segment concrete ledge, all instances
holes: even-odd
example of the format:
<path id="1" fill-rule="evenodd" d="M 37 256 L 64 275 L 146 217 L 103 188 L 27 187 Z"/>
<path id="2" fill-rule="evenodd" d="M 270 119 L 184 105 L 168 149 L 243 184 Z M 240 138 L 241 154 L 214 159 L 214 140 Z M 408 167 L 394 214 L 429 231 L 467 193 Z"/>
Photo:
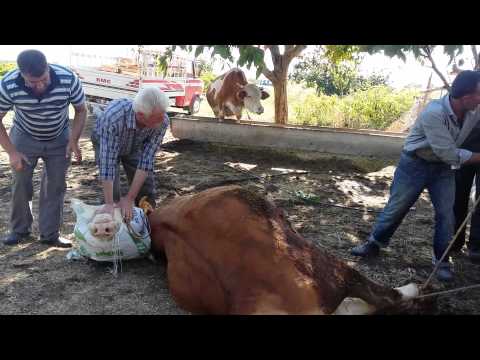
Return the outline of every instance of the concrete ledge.
<path id="1" fill-rule="evenodd" d="M 243 121 L 239 124 L 229 120 L 222 123 L 215 119 L 207 118 L 193 118 L 173 116 L 171 120 L 172 135 L 177 138 L 197 141 L 256 147 L 266 147 L 282 149 L 310 151 L 347 155 L 371 156 L 389 158 L 398 158 L 404 142 L 405 134 L 372 130 L 356 130 L 302 126 L 284 126 L 270 123 L 250 122 Z"/>

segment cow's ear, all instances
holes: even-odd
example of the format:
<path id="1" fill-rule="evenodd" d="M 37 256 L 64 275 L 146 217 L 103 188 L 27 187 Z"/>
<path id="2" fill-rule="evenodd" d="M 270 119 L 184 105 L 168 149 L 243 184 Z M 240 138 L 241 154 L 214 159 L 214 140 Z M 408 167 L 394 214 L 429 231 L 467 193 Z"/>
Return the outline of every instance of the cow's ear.
<path id="1" fill-rule="evenodd" d="M 244 90 L 242 90 L 238 92 L 237 93 L 238 99 L 239 97 L 242 101 L 247 95 L 247 92 Z"/>
<path id="2" fill-rule="evenodd" d="M 261 92 L 261 99 L 264 100 L 266 99 L 270 96 L 267 92 L 262 89 Z"/>

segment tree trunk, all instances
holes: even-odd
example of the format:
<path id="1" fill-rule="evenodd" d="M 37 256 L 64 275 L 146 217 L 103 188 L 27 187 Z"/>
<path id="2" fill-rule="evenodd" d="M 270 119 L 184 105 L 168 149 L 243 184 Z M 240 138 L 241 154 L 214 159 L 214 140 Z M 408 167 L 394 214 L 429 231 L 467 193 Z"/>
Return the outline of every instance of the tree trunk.
<path id="1" fill-rule="evenodd" d="M 274 68 L 272 72 L 265 67 L 262 71 L 263 75 L 272 82 L 274 89 L 275 115 L 275 124 L 288 124 L 288 112 L 287 89 L 287 81 L 288 69 L 292 59 L 299 55 L 307 46 L 305 45 L 285 45 L 285 50 L 284 55 L 280 54 L 278 45 L 268 45 L 266 46 L 270 51 Z"/>
<path id="2" fill-rule="evenodd" d="M 440 78 L 444 84 L 445 88 L 450 92 L 451 88 L 449 83 L 441 72 L 436 65 L 436 64 L 431 53 L 431 49 L 427 47 L 423 49 L 425 51 L 426 55 L 429 60 L 431 64 L 432 68 Z"/>
<path id="3" fill-rule="evenodd" d="M 284 78 L 280 78 L 273 82 L 274 92 L 275 116 L 275 123 L 280 124 L 288 124 L 288 113 L 287 90 L 287 81 L 286 77 Z"/>
<path id="4" fill-rule="evenodd" d="M 476 45 L 471 45 L 471 48 L 475 64 L 474 65 L 474 70 L 480 70 L 480 56 L 477 51 Z"/>

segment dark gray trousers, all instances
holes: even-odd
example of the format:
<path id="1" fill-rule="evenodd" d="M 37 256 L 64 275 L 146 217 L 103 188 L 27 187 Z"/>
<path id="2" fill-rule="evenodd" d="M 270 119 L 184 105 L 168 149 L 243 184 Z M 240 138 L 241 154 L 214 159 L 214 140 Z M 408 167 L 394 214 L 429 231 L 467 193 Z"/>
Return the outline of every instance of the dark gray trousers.
<path id="1" fill-rule="evenodd" d="M 31 232 L 33 217 L 31 211 L 31 204 L 33 197 L 33 173 L 37 165 L 39 157 L 43 160 L 44 164 L 40 187 L 39 206 L 39 227 L 41 240 L 53 240 L 59 236 L 59 230 L 63 220 L 63 208 L 66 189 L 66 173 L 72 160 L 66 157 L 66 148 L 69 138 L 69 131 L 68 127 L 57 139 L 49 141 L 38 141 L 14 126 L 10 131 L 10 139 L 17 150 L 25 155 L 29 160 L 31 165 L 23 163 L 24 169 L 18 172 L 12 169 L 13 180 L 12 187 L 12 196 L 10 220 L 11 231 L 21 235 Z"/>

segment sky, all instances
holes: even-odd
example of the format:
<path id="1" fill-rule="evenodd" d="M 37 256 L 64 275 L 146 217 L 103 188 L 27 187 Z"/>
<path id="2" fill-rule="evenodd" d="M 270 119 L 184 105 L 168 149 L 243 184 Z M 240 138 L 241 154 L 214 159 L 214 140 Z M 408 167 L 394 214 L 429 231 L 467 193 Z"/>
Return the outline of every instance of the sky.
<path id="1" fill-rule="evenodd" d="M 14 61 L 19 52 L 26 49 L 34 48 L 44 52 L 49 62 L 67 65 L 81 65 L 78 61 L 79 57 L 70 57 L 70 53 L 80 53 L 87 54 L 92 57 L 82 57 L 83 65 L 96 65 L 100 60 L 104 62 L 113 57 L 129 57 L 137 45 L 0 45 L 0 60 L 9 60 Z M 379 72 L 389 75 L 390 84 L 397 88 L 401 88 L 411 85 L 415 85 L 425 88 L 432 71 L 429 67 L 423 66 L 410 55 L 405 62 L 397 58 L 390 58 L 381 54 L 365 55 L 364 59 L 360 67 L 361 73 L 366 74 L 374 72 Z M 440 49 L 436 49 L 434 53 L 434 58 L 438 66 L 445 74 L 448 62 L 448 57 L 444 55 Z M 432 78 L 433 86 L 441 86 L 442 82 L 435 73 Z M 255 78 L 255 69 L 244 69 L 248 78 Z M 472 58 L 468 58 L 469 52 L 463 57 L 466 63 L 465 68 L 468 68 Z M 272 70 L 272 65 L 270 61 L 270 56 L 267 56 L 267 66 Z M 213 70 L 219 73 L 222 72 L 220 64 Z M 289 69 L 293 69 L 293 65 L 299 60 L 295 59 Z M 160 49 L 166 46 L 152 46 L 150 47 Z M 184 53 L 181 55 L 188 55 Z"/>

